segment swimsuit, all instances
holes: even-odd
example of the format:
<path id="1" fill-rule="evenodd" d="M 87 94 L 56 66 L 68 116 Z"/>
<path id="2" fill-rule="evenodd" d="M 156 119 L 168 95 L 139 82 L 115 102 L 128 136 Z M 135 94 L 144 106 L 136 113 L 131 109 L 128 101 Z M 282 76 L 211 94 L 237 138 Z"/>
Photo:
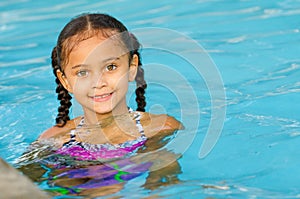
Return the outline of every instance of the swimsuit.
<path id="1" fill-rule="evenodd" d="M 144 145 L 147 139 L 144 133 L 143 127 L 140 122 L 141 115 L 137 112 L 133 112 L 132 109 L 129 109 L 129 113 L 133 113 L 135 122 L 141 136 L 134 140 L 130 140 L 120 144 L 112 144 L 108 143 L 102 144 L 93 144 L 82 142 L 76 141 L 76 129 L 83 127 L 84 123 L 84 119 L 83 117 L 75 130 L 71 130 L 70 135 L 70 139 L 68 142 L 64 143 L 62 147 L 56 151 L 57 154 L 66 155 L 73 157 L 77 160 L 96 160 L 112 158 L 117 158 L 125 156 L 125 155 L 135 151 L 140 147 Z"/>
<path id="2" fill-rule="evenodd" d="M 46 171 L 44 175 L 45 179 L 42 183 L 46 182 L 48 185 L 47 191 L 62 195 L 83 195 L 85 194 L 84 190 L 94 189 L 126 182 L 147 172 L 152 165 L 152 162 L 148 161 L 138 162 L 132 160 L 130 155 L 144 145 L 147 139 L 140 121 L 141 116 L 139 112 L 135 112 L 129 109 L 129 113 L 133 113 L 133 119 L 140 134 L 140 135 L 137 139 L 124 142 L 120 144 L 112 144 L 108 143 L 102 144 L 94 144 L 76 141 L 77 130 L 84 130 L 84 120 L 83 116 L 77 127 L 69 133 L 70 139 L 59 148 L 54 150 L 52 153 L 39 160 L 42 167 Z"/>

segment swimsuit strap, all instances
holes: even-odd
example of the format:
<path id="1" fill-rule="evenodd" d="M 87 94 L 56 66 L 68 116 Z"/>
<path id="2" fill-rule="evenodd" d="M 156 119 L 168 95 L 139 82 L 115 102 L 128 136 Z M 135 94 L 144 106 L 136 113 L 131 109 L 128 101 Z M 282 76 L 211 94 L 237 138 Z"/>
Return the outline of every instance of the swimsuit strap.
<path id="1" fill-rule="evenodd" d="M 80 121 L 77 126 L 77 128 L 79 128 L 83 127 L 85 122 L 84 121 L 84 117 L 82 116 Z"/>
<path id="2" fill-rule="evenodd" d="M 81 143 L 76 140 L 76 130 L 74 129 L 70 131 L 70 140 L 62 145 L 64 146 L 68 146 L 77 145 L 81 145 Z M 84 124 L 84 117 L 82 117 L 79 123 L 76 128 L 81 128 Z"/>
<path id="3" fill-rule="evenodd" d="M 75 145 L 81 145 L 81 143 L 76 140 L 76 134 L 75 136 L 76 129 L 75 131 L 74 129 L 70 131 L 70 140 L 64 143 L 63 146 L 64 147 L 69 147 Z"/>
<path id="4" fill-rule="evenodd" d="M 143 127 L 140 121 L 141 117 L 141 114 L 139 112 L 133 111 L 130 107 L 129 109 L 129 113 L 133 113 L 134 114 L 134 118 L 136 123 L 136 128 L 137 126 L 138 130 L 142 137 L 145 137 L 145 135 Z"/>

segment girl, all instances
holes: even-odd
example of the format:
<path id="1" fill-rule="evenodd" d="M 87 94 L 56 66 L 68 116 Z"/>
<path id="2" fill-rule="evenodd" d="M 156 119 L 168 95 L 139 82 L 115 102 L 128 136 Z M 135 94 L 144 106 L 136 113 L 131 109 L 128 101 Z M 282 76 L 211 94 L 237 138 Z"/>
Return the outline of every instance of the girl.
<path id="1" fill-rule="evenodd" d="M 116 192 L 121 189 L 124 182 L 150 171 L 145 184 L 145 188 L 150 189 L 178 182 L 177 176 L 180 172 L 180 166 L 176 160 L 180 157 L 166 150 L 161 150 L 155 153 L 139 153 L 135 156 L 129 156 L 132 152 L 158 149 L 166 141 L 165 137 L 172 134 L 183 126 L 175 119 L 167 115 L 156 115 L 144 112 L 146 103 L 144 94 L 147 85 L 145 81 L 139 52 L 140 44 L 134 35 L 128 32 L 125 26 L 113 17 L 103 14 L 85 14 L 74 19 L 66 25 L 59 36 L 58 41 L 52 52 L 52 65 L 54 74 L 56 78 L 58 98 L 60 103 L 56 120 L 56 125 L 44 132 L 37 141 L 30 146 L 28 152 L 21 157 L 17 166 L 22 172 L 36 182 L 49 185 L 49 191 L 59 195 L 63 194 L 74 195 L 98 196 Z M 126 96 L 129 82 L 136 80 L 136 94 L 137 110 L 133 111 L 126 105 Z M 82 106 L 83 116 L 70 120 L 69 114 L 71 96 L 70 92 Z"/>
<path id="2" fill-rule="evenodd" d="M 161 139 L 182 127 L 176 119 L 167 115 L 156 115 L 144 112 L 146 103 L 144 94 L 147 85 L 144 79 L 144 73 L 139 52 L 140 44 L 134 35 L 128 32 L 126 27 L 116 19 L 106 14 L 86 14 L 78 17 L 69 22 L 59 35 L 57 43 L 52 52 L 52 65 L 54 74 L 56 78 L 58 98 L 60 102 L 55 126 L 47 130 L 39 137 L 39 141 L 54 139 L 59 149 L 56 151 L 60 154 L 73 156 L 78 159 L 90 160 L 121 157 L 139 148 L 148 142 L 149 144 Z M 137 111 L 133 111 L 126 105 L 126 96 L 129 82 L 136 80 L 136 92 Z M 82 107 L 84 116 L 70 120 L 69 111 L 71 104 L 71 93 Z"/>

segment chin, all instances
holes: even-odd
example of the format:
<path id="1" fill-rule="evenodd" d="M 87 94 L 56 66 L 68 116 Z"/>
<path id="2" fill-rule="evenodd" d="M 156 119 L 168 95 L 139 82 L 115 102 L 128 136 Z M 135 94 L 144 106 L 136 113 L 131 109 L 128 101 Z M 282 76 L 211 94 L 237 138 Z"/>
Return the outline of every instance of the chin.
<path id="1" fill-rule="evenodd" d="M 96 114 L 107 114 L 112 112 L 112 109 L 108 108 L 104 109 L 96 109 L 94 110 Z"/>

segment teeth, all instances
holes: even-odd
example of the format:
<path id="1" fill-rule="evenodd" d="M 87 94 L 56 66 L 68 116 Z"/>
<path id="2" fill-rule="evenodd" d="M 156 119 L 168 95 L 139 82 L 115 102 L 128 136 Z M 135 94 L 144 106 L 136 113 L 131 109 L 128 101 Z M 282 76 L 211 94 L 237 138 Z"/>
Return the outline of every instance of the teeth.
<path id="1" fill-rule="evenodd" d="M 106 95 L 95 96 L 95 98 L 104 98 L 110 95 L 111 94 L 104 94 Z"/>

